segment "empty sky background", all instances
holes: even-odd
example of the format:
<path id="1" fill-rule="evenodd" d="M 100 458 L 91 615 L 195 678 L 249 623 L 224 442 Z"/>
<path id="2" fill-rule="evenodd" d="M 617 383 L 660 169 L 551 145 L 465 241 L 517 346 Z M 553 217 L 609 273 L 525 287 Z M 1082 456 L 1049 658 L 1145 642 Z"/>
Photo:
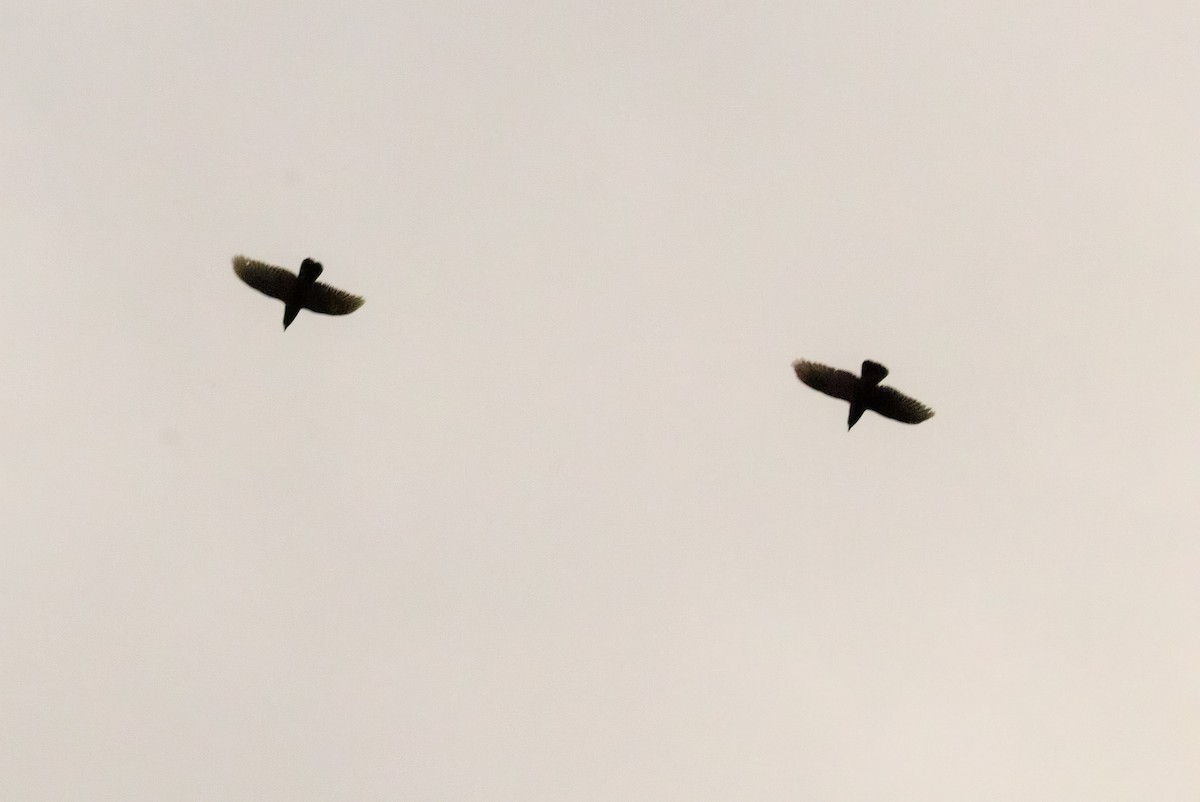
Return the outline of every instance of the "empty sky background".
<path id="1" fill-rule="evenodd" d="M 1200 157 L 1200 11 L 1193 2 L 841 3 L 20 3 L 0 14 L 0 236 L 3 242 L 0 623 L 0 798 L 19 800 L 1195 800 L 1200 792 L 1200 417 Z M 852 369 L 869 357 L 891 368 L 890 383 L 938 411 L 917 428 L 868 415 L 848 435 L 845 406 L 798 384 L 789 365 L 798 356 Z M 367 298 L 352 317 L 301 316 L 284 334 L 281 305 L 240 284 L 229 265 L 236 252 L 295 269 L 306 255 L 324 262 L 328 282 Z"/>

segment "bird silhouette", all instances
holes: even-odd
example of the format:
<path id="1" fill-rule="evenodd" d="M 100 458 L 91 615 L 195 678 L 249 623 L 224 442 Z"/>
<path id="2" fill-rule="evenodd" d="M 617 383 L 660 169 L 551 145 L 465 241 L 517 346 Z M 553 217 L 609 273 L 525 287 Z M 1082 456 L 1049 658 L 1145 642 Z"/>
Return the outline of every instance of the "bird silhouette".
<path id="1" fill-rule="evenodd" d="M 880 364 L 869 360 L 863 362 L 861 378 L 847 371 L 832 368 L 805 360 L 796 360 L 793 365 L 796 375 L 804 384 L 823 393 L 850 403 L 848 430 L 853 427 L 868 409 L 886 417 L 909 424 L 917 424 L 935 415 L 932 409 L 890 387 L 878 384 L 889 374 L 887 368 Z"/>
<path id="2" fill-rule="evenodd" d="M 310 258 L 305 258 L 300 268 L 299 276 L 286 269 L 267 264 L 239 255 L 232 260 L 234 270 L 240 279 L 253 288 L 285 303 L 283 326 L 285 331 L 303 308 L 327 315 L 343 315 L 351 313 L 363 305 L 364 299 L 317 281 L 323 270 L 322 265 Z"/>

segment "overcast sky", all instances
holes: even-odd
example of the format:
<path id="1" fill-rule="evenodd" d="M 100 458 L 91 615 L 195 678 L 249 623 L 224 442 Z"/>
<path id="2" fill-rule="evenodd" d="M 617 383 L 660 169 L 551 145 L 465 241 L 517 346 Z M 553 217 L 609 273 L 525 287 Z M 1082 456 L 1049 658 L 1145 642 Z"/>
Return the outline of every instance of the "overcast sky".
<path id="1" fill-rule="evenodd" d="M 50 3 L 10 0 L 0 16 L 0 234 L 4 248 L 0 414 L 0 798 L 50 800 L 1195 800 L 1200 792 L 1200 315 L 1200 9 L 1194 2 L 790 2 Z M 868 357 L 890 367 L 889 383 L 937 410 L 930 422 L 908 427 L 870 413 L 847 434 L 845 405 L 800 385 L 789 364 L 800 357 L 855 370 Z M 296 269 L 305 256 L 324 262 L 326 282 L 367 298 L 348 318 L 304 314 L 284 333 L 281 305 L 238 282 L 229 261 L 237 253 Z"/>

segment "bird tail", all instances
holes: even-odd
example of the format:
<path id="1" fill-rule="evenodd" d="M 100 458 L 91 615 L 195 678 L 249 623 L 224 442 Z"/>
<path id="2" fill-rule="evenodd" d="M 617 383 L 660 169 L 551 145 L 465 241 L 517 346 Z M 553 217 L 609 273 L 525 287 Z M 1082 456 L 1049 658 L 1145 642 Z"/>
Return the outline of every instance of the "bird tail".
<path id="1" fill-rule="evenodd" d="M 323 266 L 318 262 L 309 258 L 305 258 L 301 266 L 300 273 L 301 280 L 309 280 L 314 281 L 320 276 L 323 271 Z"/>
<path id="2" fill-rule="evenodd" d="M 887 368 L 880 364 L 866 359 L 862 364 L 862 379 L 868 385 L 876 385 L 884 379 L 888 374 Z"/>

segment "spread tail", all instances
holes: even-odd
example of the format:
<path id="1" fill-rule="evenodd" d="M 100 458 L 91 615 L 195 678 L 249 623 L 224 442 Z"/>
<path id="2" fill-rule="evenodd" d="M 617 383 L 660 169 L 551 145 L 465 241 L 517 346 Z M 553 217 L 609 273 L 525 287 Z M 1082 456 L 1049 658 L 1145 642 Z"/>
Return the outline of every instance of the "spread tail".
<path id="1" fill-rule="evenodd" d="M 862 378 L 865 384 L 872 386 L 876 385 L 884 379 L 888 374 L 887 368 L 880 364 L 866 359 L 862 364 Z"/>

